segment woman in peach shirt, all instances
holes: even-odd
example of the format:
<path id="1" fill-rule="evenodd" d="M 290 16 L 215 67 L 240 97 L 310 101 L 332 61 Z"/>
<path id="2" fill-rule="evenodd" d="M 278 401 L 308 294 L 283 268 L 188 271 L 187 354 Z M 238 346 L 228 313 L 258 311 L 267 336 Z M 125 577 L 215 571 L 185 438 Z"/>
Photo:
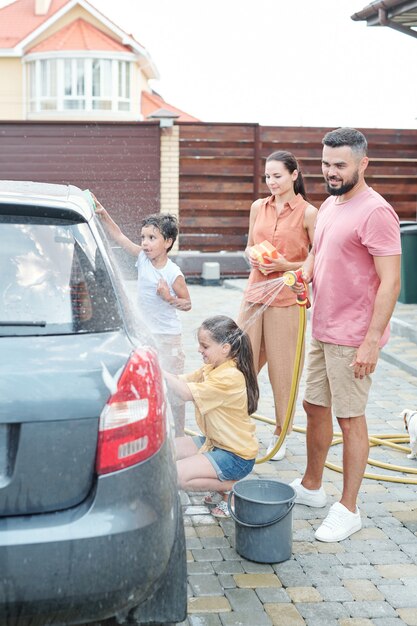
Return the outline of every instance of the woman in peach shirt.
<path id="1" fill-rule="evenodd" d="M 252 345 L 255 366 L 258 373 L 267 362 L 268 373 L 274 396 L 276 428 L 268 448 L 268 453 L 272 450 L 281 432 L 284 423 L 290 392 L 298 332 L 299 314 L 295 293 L 285 287 L 271 300 L 267 282 L 281 276 L 285 271 L 298 269 L 307 257 L 313 238 L 317 209 L 307 201 L 302 175 L 294 155 L 285 151 L 277 151 L 267 157 L 265 168 L 266 183 L 271 193 L 269 197 L 257 200 L 251 205 L 248 241 L 245 252 L 252 268 L 239 317 L 238 323 L 249 335 Z M 269 257 L 267 262 L 262 264 L 251 258 L 250 247 L 265 240 L 269 241 L 279 252 L 277 260 Z M 285 441 L 271 460 L 280 460 L 284 458 L 286 450 Z M 260 287 L 265 282 L 265 295 Z"/>

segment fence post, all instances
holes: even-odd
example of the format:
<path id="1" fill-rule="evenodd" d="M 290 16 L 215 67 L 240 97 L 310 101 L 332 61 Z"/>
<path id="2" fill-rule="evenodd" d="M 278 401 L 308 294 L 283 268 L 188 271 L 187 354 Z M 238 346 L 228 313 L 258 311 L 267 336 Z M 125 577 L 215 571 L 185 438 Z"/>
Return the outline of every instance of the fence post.
<path id="1" fill-rule="evenodd" d="M 260 129 L 259 124 L 254 124 L 254 138 L 253 161 L 253 201 L 257 200 L 259 197 L 260 167 L 261 144 L 260 137 Z"/>
<path id="2" fill-rule="evenodd" d="M 179 147 L 179 125 L 175 125 L 161 129 L 160 136 L 160 212 L 167 212 L 176 215 L 179 220 L 179 156 L 180 152 Z M 178 251 L 178 238 L 172 249 L 172 252 Z"/>

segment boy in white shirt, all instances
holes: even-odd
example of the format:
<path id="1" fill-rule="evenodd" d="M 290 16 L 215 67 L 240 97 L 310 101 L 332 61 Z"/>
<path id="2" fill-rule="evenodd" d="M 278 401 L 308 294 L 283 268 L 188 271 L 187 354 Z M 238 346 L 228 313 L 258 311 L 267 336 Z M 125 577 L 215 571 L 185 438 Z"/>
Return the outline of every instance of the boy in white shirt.
<path id="1" fill-rule="evenodd" d="M 191 309 L 190 295 L 181 269 L 167 257 L 178 235 L 178 222 L 175 216 L 163 213 L 149 215 L 142 220 L 141 237 L 141 245 L 137 244 L 130 240 L 121 230 L 98 200 L 94 197 L 97 213 L 110 237 L 130 254 L 137 257 L 138 279 L 138 305 L 149 328 L 152 332 L 158 347 L 161 364 L 164 369 L 176 375 L 183 373 L 185 356 L 182 348 L 181 333 L 181 322 L 178 315 L 178 310 L 187 311 Z M 185 410 L 184 403 L 171 399 L 172 408 L 175 425 L 175 436 L 183 436 L 184 432 Z"/>

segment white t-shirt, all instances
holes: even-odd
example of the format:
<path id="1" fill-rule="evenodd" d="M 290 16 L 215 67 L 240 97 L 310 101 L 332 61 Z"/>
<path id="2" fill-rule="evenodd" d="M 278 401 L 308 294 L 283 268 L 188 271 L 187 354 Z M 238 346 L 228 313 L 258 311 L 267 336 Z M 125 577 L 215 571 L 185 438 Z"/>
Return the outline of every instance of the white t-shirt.
<path id="1" fill-rule="evenodd" d="M 172 286 L 178 276 L 183 276 L 183 274 L 178 266 L 168 258 L 166 265 L 162 268 L 155 268 L 142 250 L 138 256 L 137 264 L 138 272 L 138 305 L 149 328 L 155 334 L 181 334 L 181 324 L 177 309 L 162 299 L 156 292 L 158 283 L 161 278 L 167 282 L 171 295 L 176 296 Z"/>

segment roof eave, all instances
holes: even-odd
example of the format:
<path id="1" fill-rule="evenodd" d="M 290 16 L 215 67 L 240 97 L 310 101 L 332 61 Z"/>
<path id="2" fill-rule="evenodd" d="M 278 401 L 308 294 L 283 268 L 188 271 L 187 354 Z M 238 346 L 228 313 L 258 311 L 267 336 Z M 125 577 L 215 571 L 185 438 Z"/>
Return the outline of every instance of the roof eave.
<path id="1" fill-rule="evenodd" d="M 28 35 L 17 44 L 14 49 L 20 53 L 20 55 L 23 55 L 26 47 L 29 45 L 55 22 L 63 16 L 77 4 L 78 0 L 71 0 L 49 18 L 46 20 L 37 28 Z"/>
<path id="2" fill-rule="evenodd" d="M 159 79 L 159 73 L 154 63 L 147 50 L 142 46 L 138 42 L 91 5 L 87 0 L 75 0 L 75 2 L 79 4 L 119 37 L 123 45 L 127 45 L 132 48 L 137 55 L 143 57 L 147 62 L 143 69 L 146 74 L 148 79 L 154 78 Z"/>
<path id="3" fill-rule="evenodd" d="M 405 4 L 403 0 L 378 0 L 373 2 L 360 11 L 354 13 L 350 18 L 355 21 L 360 21 L 367 20 L 372 17 L 377 19 L 379 8 L 384 8 L 388 10 L 399 6 L 400 5 Z M 410 4 L 416 5 L 417 2 L 413 2 Z"/>
<path id="4" fill-rule="evenodd" d="M 351 19 L 355 21 L 366 21 L 368 26 L 385 26 L 407 35 L 417 38 L 417 31 L 410 26 L 405 25 L 392 19 L 397 16 L 400 16 L 406 12 L 417 8 L 417 0 L 411 0 L 407 2 L 403 0 L 379 0 L 366 7 L 362 10 L 352 15 Z"/>
<path id="5" fill-rule="evenodd" d="M 0 48 L 0 57 L 20 57 L 22 56 L 22 52 L 15 47 L 11 48 Z"/>

